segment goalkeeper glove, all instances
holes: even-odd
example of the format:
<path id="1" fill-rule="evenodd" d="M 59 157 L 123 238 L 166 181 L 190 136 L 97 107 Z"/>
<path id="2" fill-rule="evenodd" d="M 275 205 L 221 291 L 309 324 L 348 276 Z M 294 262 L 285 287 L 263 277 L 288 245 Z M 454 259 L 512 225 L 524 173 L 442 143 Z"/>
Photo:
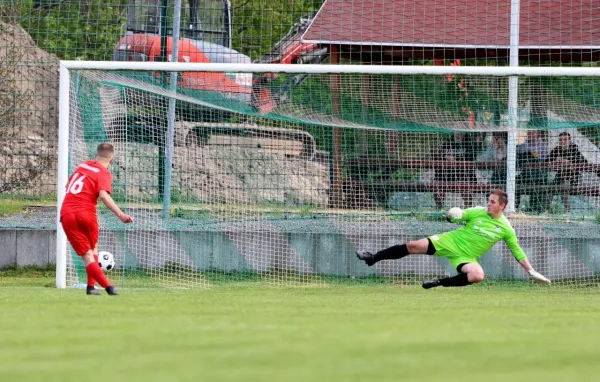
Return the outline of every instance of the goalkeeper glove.
<path id="1" fill-rule="evenodd" d="M 539 284 L 549 285 L 552 282 L 544 276 L 533 269 L 530 269 L 528 272 L 532 279 L 533 279 Z"/>
<path id="2" fill-rule="evenodd" d="M 461 219 L 463 216 L 464 211 L 461 208 L 457 207 L 453 207 L 448 211 L 447 218 L 446 216 L 447 221 L 452 222 L 452 219 Z"/>

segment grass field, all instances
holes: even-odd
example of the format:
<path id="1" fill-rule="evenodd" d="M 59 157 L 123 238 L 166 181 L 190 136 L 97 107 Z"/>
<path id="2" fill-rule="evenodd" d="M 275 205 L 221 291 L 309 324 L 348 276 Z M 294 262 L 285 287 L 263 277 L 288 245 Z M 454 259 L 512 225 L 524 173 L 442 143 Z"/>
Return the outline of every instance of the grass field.
<path id="1" fill-rule="evenodd" d="M 222 286 L 207 290 L 134 289 L 121 291 L 121 296 L 85 296 L 82 290 L 58 290 L 43 286 L 53 284 L 50 271 L 21 275 L 0 275 L 0 381 L 310 381 L 532 381 L 591 381 L 600 378 L 598 318 L 600 314 L 600 295 L 596 293 L 570 293 L 563 289 L 540 289 L 536 291 L 497 287 L 423 290 L 393 286 L 335 286 L 280 288 L 253 286 Z"/>

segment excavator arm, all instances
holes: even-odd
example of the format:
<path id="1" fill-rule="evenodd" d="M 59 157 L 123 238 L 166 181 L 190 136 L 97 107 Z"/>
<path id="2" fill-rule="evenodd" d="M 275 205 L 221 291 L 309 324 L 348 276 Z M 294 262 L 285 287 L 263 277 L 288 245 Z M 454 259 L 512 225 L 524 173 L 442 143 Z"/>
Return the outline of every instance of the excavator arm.
<path id="1" fill-rule="evenodd" d="M 289 64 L 319 64 L 326 60 L 329 55 L 328 49 L 321 47 L 315 43 L 306 43 L 302 42 L 301 37 L 310 25 L 315 17 L 316 13 L 312 13 L 309 15 L 301 18 L 293 24 L 288 33 L 275 45 L 271 51 L 253 62 L 258 63 Z M 261 73 L 253 75 L 252 98 L 252 105 L 258 108 L 261 113 L 268 113 L 275 109 L 278 104 L 288 99 L 293 88 L 300 85 L 309 75 L 304 74 L 297 74 L 286 79 L 286 81 L 278 86 L 274 93 L 269 86 L 273 81 L 279 77 L 279 73 Z"/>

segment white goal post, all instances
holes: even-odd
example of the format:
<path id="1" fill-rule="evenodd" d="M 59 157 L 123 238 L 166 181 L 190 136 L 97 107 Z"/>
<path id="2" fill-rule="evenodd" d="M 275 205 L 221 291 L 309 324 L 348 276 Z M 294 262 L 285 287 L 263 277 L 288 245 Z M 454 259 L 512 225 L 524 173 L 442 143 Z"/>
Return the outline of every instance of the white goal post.
<path id="1" fill-rule="evenodd" d="M 589 77 L 600 78 L 600 67 L 521 67 L 507 66 L 503 67 L 495 66 L 387 66 L 341 65 L 293 65 L 271 64 L 224 64 L 208 63 L 204 64 L 196 63 L 170 63 L 148 62 L 108 62 L 86 61 L 60 61 L 60 67 L 59 110 L 59 136 L 57 192 L 57 236 L 56 259 L 56 288 L 64 288 L 68 286 L 69 272 L 68 268 L 74 265 L 69 263 L 68 244 L 66 238 L 59 220 L 60 210 L 65 193 L 65 186 L 69 175 L 70 165 L 72 161 L 81 159 L 69 155 L 72 153 L 73 135 L 73 124 L 78 122 L 73 107 L 83 107 L 74 102 L 73 89 L 73 73 L 84 72 L 90 73 L 97 72 L 115 73 L 130 72 L 141 72 L 145 73 L 160 72 L 175 72 L 179 73 L 192 72 L 233 73 L 246 73 L 259 74 L 270 73 L 319 75 L 332 77 L 336 75 L 345 76 L 429 76 L 433 77 L 452 76 L 466 76 L 470 78 L 484 77 L 489 78 L 515 77 L 517 78 L 526 77 L 545 78 L 543 77 L 564 78 L 578 77 L 580 78 Z M 516 208 L 515 203 L 515 197 L 517 193 L 516 186 L 519 180 L 516 180 L 517 167 L 516 155 L 518 142 L 514 139 L 509 138 L 507 142 L 507 166 L 506 171 L 508 175 L 504 181 L 509 198 L 508 212 L 514 212 Z M 321 114 L 315 112 L 310 114 L 311 118 L 323 118 L 307 120 L 305 115 L 310 115 L 304 109 L 293 116 L 289 110 L 297 110 L 290 108 L 279 114 L 273 123 L 276 125 L 277 121 L 282 121 L 288 119 L 297 124 L 307 122 L 314 126 L 322 126 L 335 127 L 337 123 L 343 123 L 344 118 L 337 116 L 320 117 Z M 511 129 L 517 129 L 517 122 L 511 123 L 510 119 L 516 117 L 518 112 L 513 105 L 519 105 L 517 99 L 519 90 L 511 87 L 508 91 L 508 99 L 505 103 L 510 107 L 507 113 L 509 122 L 502 128 L 494 128 L 490 127 L 489 131 L 501 131 L 510 132 Z M 436 124 L 429 122 L 437 117 L 429 114 L 421 104 L 416 104 L 412 108 L 415 113 L 422 113 L 423 119 L 414 118 L 419 124 L 428 123 L 432 126 Z M 375 126 L 367 126 L 365 122 L 347 121 L 349 128 L 356 127 L 363 130 L 376 132 L 379 127 L 381 131 L 390 131 L 389 125 Z M 331 224 L 338 224 L 336 229 L 351 236 L 347 223 L 340 218 Z M 155 90 L 149 89 L 150 93 L 154 92 L 152 97 L 160 96 L 167 98 L 178 96 L 177 94 L 166 89 L 159 95 Z M 248 210 L 243 213 L 239 212 L 235 217 L 235 223 L 228 222 L 232 225 L 240 224 L 244 217 L 248 215 L 253 208 L 248 207 Z M 588 126 L 595 121 L 587 117 L 573 124 L 574 128 L 585 125 Z M 314 264 L 305 265 L 307 269 L 311 269 L 305 274 L 320 274 L 315 270 L 318 265 L 318 260 L 314 260 Z M 131 89 L 137 92 L 145 92 L 137 83 L 123 85 L 124 88 Z M 302 278 L 302 268 L 298 266 L 294 270 L 294 277 L 291 271 L 286 277 Z M 136 196 L 137 199 L 127 200 L 136 205 L 140 205 L 144 203 L 149 203 L 144 198 Z M 382 101 L 372 95 L 373 98 L 368 105 L 376 109 Z M 175 276 L 169 276 L 168 282 L 161 282 L 160 285 L 180 285 L 172 278 Z M 370 216 L 381 213 L 381 207 L 373 207 L 367 215 Z M 249 206 L 256 197 L 256 195 L 249 195 L 244 205 Z M 335 155 L 335 149 L 333 149 L 332 155 L 333 159 L 328 159 L 334 163 L 333 167 L 330 171 L 336 172 Z M 377 232 L 379 228 L 372 228 L 372 231 L 367 230 L 361 234 L 364 240 L 370 232 Z M 359 82 L 355 82 L 356 86 L 349 88 L 348 92 L 356 92 L 361 86 Z M 269 246 L 278 245 L 273 243 L 266 244 L 261 242 L 258 248 L 262 245 L 268 245 L 270 251 L 272 250 L 276 252 L 282 250 L 272 248 Z M 235 229 L 228 228 L 225 235 L 228 237 L 234 236 Z M 396 275 L 395 270 L 386 269 L 381 271 L 384 274 Z M 139 260 L 140 266 L 145 269 L 154 265 L 148 265 L 141 260 Z M 438 105 L 440 110 L 439 116 L 449 114 L 443 110 L 443 105 Z M 171 216 L 171 207 L 167 206 L 164 216 Z M 299 216 L 304 217 L 309 207 L 304 209 L 299 211 Z M 460 193 L 461 187 L 455 189 L 447 189 L 451 192 Z M 331 187 L 335 188 L 336 181 L 334 176 L 333 181 L 329 180 Z M 414 170 L 416 165 L 429 166 L 428 162 L 424 164 L 410 164 Z M 190 264 L 194 262 L 203 264 L 204 260 L 193 259 Z M 331 273 L 335 275 L 341 274 L 339 269 L 336 269 Z M 185 94 L 180 97 L 187 97 L 193 103 L 192 96 Z M 420 91 L 426 86 L 424 85 L 414 86 Z M 382 111 L 372 112 L 372 114 L 377 116 L 386 110 Z M 423 185 L 418 186 L 413 186 L 417 193 Z M 485 132 L 487 128 L 480 129 L 474 128 L 473 131 L 481 131 Z M 587 107 L 584 111 L 582 106 L 581 113 L 590 113 Z M 585 273 L 586 277 L 595 272 L 594 270 Z M 485 94 L 490 98 L 499 97 L 501 96 Z M 394 128 L 396 132 L 402 132 L 402 128 Z M 411 144 L 408 140 L 404 142 L 407 147 Z M 451 127 L 448 129 L 440 129 L 447 132 L 453 129 Z M 198 103 L 206 104 L 207 100 L 202 100 Z M 128 96 L 142 98 L 137 94 Z M 563 100 L 562 96 L 554 98 L 557 100 Z M 215 109 L 227 107 L 216 105 Z M 416 269 L 424 264 L 415 264 Z M 187 265 L 181 265 L 181 269 L 186 269 Z M 503 89 L 499 89 L 497 93 L 502 94 Z M 225 202 L 222 205 L 226 205 L 228 199 L 224 197 Z M 223 220 L 219 220 L 218 218 L 218 224 L 223 224 Z M 185 244 L 177 243 L 178 248 Z M 210 204 L 203 199 L 202 203 L 206 204 Z M 308 203 L 307 205 L 313 206 L 316 203 Z M 252 118 L 261 118 L 260 114 Z M 139 244 L 130 244 L 129 248 Z M 406 108 L 411 109 L 411 105 L 406 105 Z M 433 134 L 430 129 L 426 134 Z M 392 228 L 385 228 L 391 230 L 387 233 L 392 233 Z M 355 242 L 352 245 L 363 245 Z M 402 113 L 409 114 L 411 110 Z M 153 115 L 148 112 L 148 118 Z M 153 226 L 154 220 L 152 224 L 148 223 L 148 226 Z M 484 94 L 483 88 L 479 93 Z M 312 209 L 317 210 L 317 207 L 310 207 Z M 359 141 L 358 145 L 362 142 L 368 142 L 367 141 Z M 246 260 L 250 263 L 255 260 Z M 226 210 L 225 206 L 219 208 Z M 263 269 L 261 265 L 256 268 Z M 192 276 L 200 278 L 205 276 Z M 177 98 L 181 101 L 185 98 Z M 427 101 L 431 104 L 435 101 Z M 421 167 L 421 171 L 427 167 Z M 201 197 L 195 196 L 195 200 Z M 262 202 L 256 204 L 262 206 Z M 160 219 L 158 217 L 154 217 L 152 219 Z M 548 276 L 553 277 L 552 272 Z M 331 95 L 332 99 L 337 96 Z M 290 122 L 286 127 L 292 125 Z M 324 81 L 327 85 L 330 82 Z M 568 279 L 571 276 L 564 276 Z M 385 85 L 381 85 L 383 90 Z M 478 85 L 482 88 L 486 86 Z M 269 144 L 274 144 L 270 140 Z M 284 206 L 288 206 L 286 201 Z M 332 208 L 330 213 L 334 213 Z M 264 215 L 260 215 L 262 220 Z M 281 245 L 287 246 L 289 243 Z M 343 260 L 345 265 L 347 260 Z M 166 266 L 161 263 L 161 267 Z M 264 261 L 260 258 L 259 262 Z M 184 280 L 180 283 L 185 284 Z M 477 84 L 472 87 L 476 88 Z M 334 85 L 331 89 L 335 89 Z M 513 110 L 509 110 L 512 106 Z M 480 114 L 484 115 L 484 111 Z M 489 126 L 493 125 L 489 122 Z M 480 126 L 488 126 L 483 124 Z M 509 133 L 509 137 L 513 136 Z M 123 162 L 122 166 L 126 166 Z M 243 224 L 247 224 L 245 220 Z M 422 171 L 422 174 L 427 171 Z M 241 248 L 242 244 L 238 246 Z"/>
<path id="2" fill-rule="evenodd" d="M 600 76 L 600 68 L 596 67 L 529 67 L 521 66 L 517 67 L 505 66 L 438 66 L 416 65 L 352 65 L 344 64 L 334 65 L 328 64 L 308 65 L 238 63 L 181 63 L 159 62 L 127 62 L 105 61 L 74 61 L 62 60 L 59 65 L 66 70 L 116 70 L 178 72 L 216 72 L 239 73 L 296 73 L 319 74 L 342 74 L 346 73 L 369 74 L 424 74 L 439 75 L 448 74 L 512 76 Z"/>

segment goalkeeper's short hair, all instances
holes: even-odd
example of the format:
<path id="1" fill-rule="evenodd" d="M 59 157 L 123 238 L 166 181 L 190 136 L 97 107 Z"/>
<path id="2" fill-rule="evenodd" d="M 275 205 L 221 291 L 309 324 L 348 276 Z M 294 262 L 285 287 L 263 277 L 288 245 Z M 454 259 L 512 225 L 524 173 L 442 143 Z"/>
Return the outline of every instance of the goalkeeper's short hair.
<path id="1" fill-rule="evenodd" d="M 495 189 L 491 191 L 490 195 L 496 195 L 498 196 L 498 200 L 500 204 L 504 204 L 506 206 L 508 202 L 508 195 L 507 193 L 503 191 L 498 189 Z"/>

